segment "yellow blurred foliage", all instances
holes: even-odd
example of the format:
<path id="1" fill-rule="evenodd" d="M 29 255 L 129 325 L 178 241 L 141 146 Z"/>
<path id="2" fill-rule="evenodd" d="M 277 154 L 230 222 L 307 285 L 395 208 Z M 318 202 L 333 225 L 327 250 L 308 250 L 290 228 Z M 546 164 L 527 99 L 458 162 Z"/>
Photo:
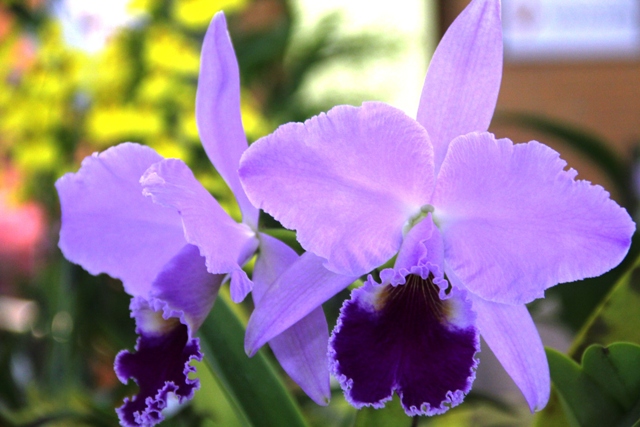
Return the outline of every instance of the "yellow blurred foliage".
<path id="1" fill-rule="evenodd" d="M 243 91 L 241 95 L 241 111 L 243 127 L 248 139 L 253 141 L 273 131 L 273 127 L 259 110 L 256 104 L 247 91 Z"/>
<path id="2" fill-rule="evenodd" d="M 87 119 L 87 126 L 88 136 L 95 144 L 99 148 L 105 148 L 109 146 L 129 139 L 134 140 L 149 139 L 160 136 L 163 131 L 163 124 L 161 118 L 156 111 L 135 106 L 123 106 L 116 105 L 107 107 L 96 107 L 89 112 Z"/>
<path id="3" fill-rule="evenodd" d="M 227 13 L 244 8 L 252 0 L 131 0 L 129 8 L 148 13 L 138 26 L 122 28 L 110 36 L 104 48 L 98 53 L 88 53 L 65 44 L 61 23 L 55 19 L 46 19 L 34 29 L 18 25 L 12 26 L 0 44 L 0 156 L 15 165 L 27 180 L 45 170 L 60 176 L 64 172 L 77 170 L 80 159 L 91 153 L 125 141 L 137 142 L 148 145 L 164 157 L 181 159 L 192 166 L 205 187 L 217 197 L 223 207 L 237 220 L 241 215 L 231 192 L 212 166 L 197 157 L 203 155 L 195 117 L 195 99 L 200 60 L 201 37 L 214 14 L 223 8 Z M 241 93 L 241 113 L 247 138 L 252 141 L 272 131 L 274 126 L 266 120 L 249 91 Z M 153 14 L 167 5 L 169 16 Z"/>
<path id="4" fill-rule="evenodd" d="M 222 10 L 228 13 L 240 10 L 246 6 L 249 2 L 248 0 L 182 0 L 174 3 L 173 12 L 174 19 L 187 27 L 194 29 L 205 29 L 216 12 Z"/>
<path id="5" fill-rule="evenodd" d="M 153 139 L 147 144 L 152 148 L 156 150 L 160 155 L 166 158 L 176 158 L 182 160 L 186 163 L 189 163 L 191 159 L 190 151 L 185 148 L 178 142 L 174 140 L 162 137 L 162 138 Z"/>
<path id="6" fill-rule="evenodd" d="M 179 73 L 197 76 L 199 70 L 200 56 L 200 49 L 195 43 L 180 33 L 174 31 L 167 27 L 158 26 L 150 29 L 147 35 L 147 48 L 145 51 L 145 58 L 147 66 L 152 70 L 156 71 L 161 70 L 167 70 Z"/>
<path id="7" fill-rule="evenodd" d="M 111 38 L 111 40 L 100 53 L 97 58 L 90 62 L 85 69 L 85 71 L 83 83 L 87 90 L 91 91 L 98 101 L 109 102 L 120 102 L 124 96 L 128 87 L 131 78 L 133 64 L 129 55 L 125 47 L 125 41 L 121 35 Z"/>
<path id="8" fill-rule="evenodd" d="M 197 173 L 196 177 L 203 186 L 206 189 L 214 196 L 224 210 L 236 221 L 241 221 L 242 215 L 239 207 L 233 195 L 224 181 L 215 171 L 212 165 L 209 170 Z"/>
<path id="9" fill-rule="evenodd" d="M 28 141 L 16 147 L 14 154 L 14 161 L 19 170 L 28 174 L 43 171 L 55 171 L 61 159 L 58 146 L 55 140 L 51 139 Z"/>

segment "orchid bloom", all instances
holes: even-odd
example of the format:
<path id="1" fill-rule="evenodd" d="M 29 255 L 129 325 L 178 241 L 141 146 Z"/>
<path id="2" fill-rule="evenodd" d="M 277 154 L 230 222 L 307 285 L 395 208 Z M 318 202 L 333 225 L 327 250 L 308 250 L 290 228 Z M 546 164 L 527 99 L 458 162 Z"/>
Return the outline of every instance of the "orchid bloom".
<path id="1" fill-rule="evenodd" d="M 61 200 L 62 220 L 59 246 L 67 258 L 94 274 L 105 273 L 122 280 L 126 292 L 132 296 L 131 311 L 136 321 L 138 337 L 135 354 L 124 350 L 116 357 L 115 370 L 120 380 L 126 383 L 132 377 L 139 386 L 139 393 L 117 410 L 122 426 L 150 426 L 162 420 L 161 410 L 167 405 L 167 393 L 172 392 L 181 402 L 192 397 L 199 384 L 187 375 L 195 369 L 189 365 L 191 359 L 202 360 L 202 355 L 196 333 L 211 309 L 221 285 L 229 277 L 232 300 L 239 302 L 251 291 L 252 283 L 240 267 L 258 251 L 253 277 L 253 298 L 257 305 L 270 282 L 298 259 L 297 254 L 283 242 L 257 231 L 259 210 L 250 204 L 241 186 L 237 172 L 240 156 L 247 147 L 240 114 L 240 89 L 238 67 L 223 13 L 218 13 L 212 21 L 204 39 L 196 102 L 196 118 L 203 145 L 211 161 L 233 192 L 242 212 L 243 223 L 237 224 L 198 182 L 185 164 L 178 159 L 164 159 L 150 148 L 136 144 L 125 143 L 86 158 L 78 172 L 65 175 L 55 183 Z M 328 368 L 326 362 L 326 341 L 329 337 L 327 324 L 322 309 L 318 308 L 269 343 L 283 367 L 311 398 L 320 404 L 327 404 L 330 395 Z"/>
<path id="2" fill-rule="evenodd" d="M 576 173 L 550 148 L 538 142 L 516 144 L 486 132 L 495 108 L 502 74 L 502 36 L 499 0 L 473 0 L 450 27 L 434 54 L 425 81 L 416 121 L 385 103 L 371 102 L 358 107 L 340 106 L 302 123 L 287 124 L 253 144 L 240 159 L 240 178 L 250 201 L 279 220 L 285 227 L 296 230 L 299 241 L 308 252 L 300 258 L 309 268 L 293 268 L 284 273 L 268 290 L 249 321 L 245 344 L 249 354 L 347 286 L 336 280 L 318 280 L 333 275 L 356 278 L 396 258 L 394 267 L 381 270 L 379 284 L 371 275 L 344 305 L 329 344 L 331 369 L 352 405 L 380 407 L 397 392 L 407 415 L 434 415 L 460 403 L 474 380 L 480 334 L 522 392 L 532 411 L 545 407 L 550 393 L 549 369 L 541 340 L 525 304 L 544 296 L 544 290 L 559 283 L 600 275 L 617 265 L 626 255 L 635 226 L 626 211 L 615 203 L 604 189 L 576 179 Z"/>

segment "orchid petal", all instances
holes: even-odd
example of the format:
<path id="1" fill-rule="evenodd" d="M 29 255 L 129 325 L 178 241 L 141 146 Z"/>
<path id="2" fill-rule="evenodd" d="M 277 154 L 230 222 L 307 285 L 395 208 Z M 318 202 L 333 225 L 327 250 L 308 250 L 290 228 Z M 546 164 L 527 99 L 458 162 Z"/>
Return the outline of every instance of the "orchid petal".
<path id="1" fill-rule="evenodd" d="M 260 299 L 248 323 L 245 338 L 245 350 L 251 357 L 263 345 L 286 330 L 316 309 L 323 303 L 356 280 L 358 276 L 345 276 L 334 273 L 323 267 L 324 259 L 308 252 L 304 254 L 271 285 Z"/>
<path id="2" fill-rule="evenodd" d="M 142 194 L 139 179 L 150 165 L 163 160 L 153 149 L 136 144 L 124 143 L 84 159 L 79 172 L 66 174 L 56 182 L 61 205 L 62 221 L 59 245 L 66 258 L 80 265 L 94 275 L 105 273 L 122 280 L 127 293 L 134 296 L 146 296 L 154 279 L 168 261 L 182 249 L 186 243 L 179 215 L 175 211 L 156 204 Z"/>
<path id="3" fill-rule="evenodd" d="M 605 190 L 586 181 L 575 181 L 575 170 L 564 170 L 566 164 L 555 151 L 535 141 L 516 145 L 506 139 L 497 140 L 489 133 L 473 133 L 456 139 L 451 145 L 439 174 L 432 202 L 435 207 L 434 217 L 444 237 L 446 262 L 470 291 L 487 300 L 510 304 L 521 304 L 543 296 L 544 290 L 559 283 L 600 275 L 617 265 L 627 253 L 635 227 L 627 212 L 610 199 Z"/>
<path id="4" fill-rule="evenodd" d="M 403 226 L 413 216 L 420 213 L 420 209 L 431 193 L 434 183 L 431 148 L 427 134 L 422 127 L 399 110 L 382 103 L 365 103 L 361 107 L 339 106 L 304 123 L 291 123 L 280 127 L 275 133 L 256 142 L 247 151 L 241 160 L 240 177 L 250 200 L 257 206 L 271 214 L 286 227 L 298 231 L 297 238 L 304 248 L 328 260 L 326 267 L 335 272 L 351 276 L 361 275 L 382 264 L 394 255 L 401 243 Z"/>
<path id="5" fill-rule="evenodd" d="M 475 296 L 471 295 L 473 307 L 477 314 L 477 326 L 482 336 L 507 372 L 522 392 L 532 412 L 540 410 L 546 406 L 550 393 L 550 378 L 549 369 L 543 345 L 534 323 L 525 305 L 508 305 L 487 301 Z"/>
<path id="6" fill-rule="evenodd" d="M 187 244 L 174 258 L 167 263 L 154 282 L 150 298 L 135 298 L 131 304 L 132 315 L 136 320 L 136 330 L 139 335 L 136 346 L 136 352 L 121 351 L 116 358 L 115 369 L 119 379 L 125 384 L 131 377 L 138 383 L 139 391 L 132 399 L 126 398 L 123 406 L 117 411 L 124 426 L 143 426 L 152 425 L 162 420 L 161 410 L 166 407 L 168 392 L 176 395 L 181 402 L 191 398 L 199 385 L 198 380 L 189 379 L 188 374 L 196 370 L 188 364 L 191 359 L 202 360 L 202 354 L 195 333 L 211 310 L 224 276 L 208 274 L 204 260 L 196 246 Z"/>
<path id="7" fill-rule="evenodd" d="M 353 290 L 351 299 L 345 302 L 332 335 L 329 354 L 333 372 L 345 392 L 346 400 L 358 409 L 364 406 L 383 407 L 395 391 L 399 396 L 403 407 L 408 416 L 441 414 L 460 403 L 471 388 L 478 362 L 475 356 L 480 347 L 478 332 L 474 325 L 475 316 L 464 290 L 452 289 L 447 293 L 448 283 L 442 279 L 442 272 L 437 268 L 435 272 L 415 265 L 410 271 L 398 270 L 386 275 L 393 280 L 377 284 L 370 276 L 363 287 Z"/>
<path id="8" fill-rule="evenodd" d="M 239 70 L 232 44 L 227 29 L 225 15 L 219 11 L 214 17 L 204 38 L 196 99 L 196 121 L 204 149 L 214 166 L 232 190 L 243 214 L 243 222 L 257 228 L 259 211 L 248 200 L 241 186 L 237 172 L 241 155 L 248 146 L 241 119 Z"/>
<path id="9" fill-rule="evenodd" d="M 162 310 L 164 319 L 178 318 L 182 324 L 187 325 L 190 339 L 194 337 L 196 332 L 205 320 L 212 308 L 225 276 L 221 274 L 215 275 L 208 272 L 206 267 L 205 260 L 200 254 L 198 248 L 193 245 L 186 245 L 181 252 L 169 262 L 155 280 L 150 294 L 149 303 L 156 312 Z"/>
<path id="10" fill-rule="evenodd" d="M 331 396 L 329 380 L 329 373 L 326 353 L 329 336 L 327 322 L 322 308 L 318 307 L 305 317 L 268 342 L 280 364 L 290 377 L 319 405 L 327 405 Z M 270 236 L 261 233 L 260 254 L 256 262 L 253 275 L 254 287 L 252 294 L 255 304 L 259 305 L 262 297 L 272 282 L 298 259 L 298 255 L 289 246 Z"/>
<path id="11" fill-rule="evenodd" d="M 458 17 L 452 24 L 437 47 L 430 64 L 424 85 L 416 119 L 428 130 L 434 149 L 434 159 L 436 174 L 441 165 L 450 143 L 455 137 L 475 131 L 486 131 L 491 121 L 497 101 L 502 75 L 503 51 L 502 31 L 500 13 L 500 2 L 496 0 L 474 0 Z"/>
<path id="12" fill-rule="evenodd" d="M 158 204 L 175 208 L 182 218 L 186 240 L 200 249 L 201 255 L 205 257 L 208 271 L 213 274 L 231 274 L 231 298 L 238 303 L 251 289 L 251 283 L 241 267 L 254 252 L 257 247 L 257 240 L 254 233 L 247 225 L 236 223 L 194 177 L 192 172 L 184 162 L 176 159 L 167 159 L 151 166 L 140 180 L 144 188 L 143 194 L 149 196 Z"/>
<path id="13" fill-rule="evenodd" d="M 124 350 L 117 355 L 114 366 L 118 379 L 125 384 L 133 377 L 139 387 L 139 393 L 132 398 L 125 398 L 123 405 L 116 410 L 123 426 L 130 427 L 147 427 L 163 421 L 162 409 L 166 408 L 169 394 L 173 394 L 181 402 L 192 398 L 199 385 L 198 379 L 189 379 L 189 374 L 196 370 L 190 364 L 191 360 L 203 360 L 198 338 L 189 337 L 187 326 L 179 323 L 177 319 L 165 319 L 151 307 L 144 298 L 136 297 L 131 302 L 132 317 L 136 317 L 136 331 L 139 336 L 134 354 Z"/>

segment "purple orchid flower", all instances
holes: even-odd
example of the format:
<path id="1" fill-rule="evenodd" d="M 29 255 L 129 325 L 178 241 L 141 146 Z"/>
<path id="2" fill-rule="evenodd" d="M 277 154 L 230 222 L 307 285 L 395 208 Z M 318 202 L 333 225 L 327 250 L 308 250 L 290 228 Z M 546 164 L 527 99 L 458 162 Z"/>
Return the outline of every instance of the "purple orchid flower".
<path id="1" fill-rule="evenodd" d="M 116 357 L 115 370 L 120 380 L 125 383 L 132 377 L 139 386 L 139 393 L 117 409 L 122 426 L 151 426 L 163 420 L 161 410 L 166 407 L 168 394 L 173 393 L 181 402 L 192 397 L 199 384 L 197 379 L 189 379 L 187 375 L 195 369 L 188 362 L 203 358 L 196 333 L 211 309 L 221 285 L 229 277 L 232 300 L 240 302 L 252 288 L 256 305 L 272 281 L 298 259 L 298 255 L 284 243 L 258 231 L 258 211 L 248 200 L 241 186 L 237 172 L 240 156 L 247 147 L 240 114 L 240 89 L 238 67 L 223 13 L 218 13 L 212 21 L 203 43 L 200 74 L 196 99 L 196 118 L 204 148 L 213 164 L 232 190 L 242 211 L 243 223 L 237 224 L 198 182 L 185 164 L 178 159 L 164 159 L 150 148 L 136 144 L 125 143 L 86 158 L 78 172 L 66 174 L 56 184 L 61 203 L 62 221 L 59 246 L 68 259 L 79 264 L 92 274 L 106 273 L 122 280 L 126 292 L 132 296 L 131 311 L 136 322 L 138 337 L 135 354 L 125 350 Z M 319 307 L 269 343 L 286 372 L 319 404 L 327 404 L 330 395 L 328 367 L 326 363 L 326 341 L 329 337 L 323 310 Z M 241 268 L 257 251 L 259 255 L 255 265 L 252 282 Z"/>
<path id="2" fill-rule="evenodd" d="M 533 412 L 546 406 L 550 390 L 549 369 L 541 340 L 525 304 L 544 295 L 544 290 L 557 284 L 599 275 L 616 266 L 626 256 L 635 227 L 627 212 L 610 199 L 605 189 L 580 180 L 555 151 L 540 143 L 515 144 L 486 132 L 496 105 L 502 73 L 502 39 L 499 0 L 473 0 L 451 26 L 435 52 L 425 81 L 416 121 L 389 105 L 373 102 L 357 107 L 339 106 L 304 123 L 287 124 L 253 144 L 241 158 L 240 177 L 250 201 L 278 219 L 285 227 L 297 230 L 299 241 L 308 252 L 300 258 L 310 267 L 289 269 L 271 286 L 249 321 L 245 344 L 249 354 L 342 289 L 337 279 L 325 286 L 317 277 L 335 274 L 354 278 L 381 266 L 397 255 L 394 267 L 381 270 L 379 283 L 371 277 L 345 303 L 330 341 L 331 368 L 353 406 L 381 407 L 397 391 L 407 415 L 434 415 L 460 403 L 474 380 L 480 333 L 520 389 Z"/>

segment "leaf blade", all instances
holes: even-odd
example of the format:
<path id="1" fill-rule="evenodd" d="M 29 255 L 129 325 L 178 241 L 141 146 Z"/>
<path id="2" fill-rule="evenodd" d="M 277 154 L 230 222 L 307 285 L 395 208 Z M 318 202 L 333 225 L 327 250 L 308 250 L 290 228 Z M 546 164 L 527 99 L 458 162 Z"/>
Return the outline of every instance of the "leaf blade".
<path id="1" fill-rule="evenodd" d="M 200 329 L 199 336 L 205 353 L 205 357 L 211 369 L 238 408 L 242 411 L 241 418 L 247 419 L 252 426 L 259 427 L 281 426 L 308 427 L 298 407 L 289 394 L 272 364 L 261 351 L 252 358 L 248 358 L 244 351 L 244 336 L 245 328 L 241 319 L 234 311 L 226 295 L 220 294 L 214 308 Z"/>

